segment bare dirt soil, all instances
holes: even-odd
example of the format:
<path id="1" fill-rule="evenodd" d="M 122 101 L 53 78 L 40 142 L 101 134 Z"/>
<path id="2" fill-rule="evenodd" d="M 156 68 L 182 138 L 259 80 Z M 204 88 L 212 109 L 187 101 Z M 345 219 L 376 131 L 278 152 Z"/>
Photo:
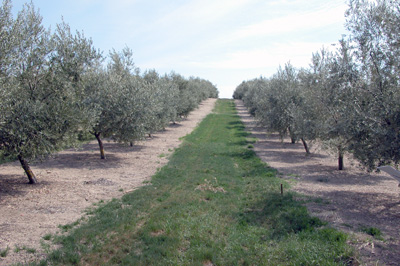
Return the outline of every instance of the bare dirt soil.
<path id="1" fill-rule="evenodd" d="M 32 164 L 32 168 L 38 179 L 39 183 L 35 185 L 29 185 L 27 178 L 18 162 L 8 163 L 0 165 L 0 250 L 4 251 L 8 246 L 9 250 L 5 257 L 0 257 L 0 265 L 8 265 L 19 262 L 27 262 L 33 259 L 43 257 L 45 253 L 40 242 L 47 242 L 42 238 L 48 234 L 54 234 L 59 231 L 58 226 L 74 222 L 82 216 L 84 210 L 101 200 L 107 201 L 113 198 L 117 198 L 141 186 L 153 176 L 157 170 L 168 162 L 168 157 L 181 143 L 180 138 L 190 133 L 205 116 L 211 112 L 217 99 L 208 99 L 200 104 L 199 108 L 194 111 L 183 121 L 169 127 L 165 131 L 154 134 L 153 137 L 137 143 L 132 147 L 110 142 L 105 143 L 106 159 L 101 161 L 97 141 L 93 141 L 84 145 L 79 150 L 70 149 L 57 153 L 51 158 L 41 163 Z"/>
<path id="2" fill-rule="evenodd" d="M 321 219 L 328 222 L 334 227 L 349 233 L 351 236 L 349 241 L 361 256 L 360 265 L 400 265 L 400 189 L 397 181 L 386 174 L 368 173 L 359 168 L 355 161 L 345 160 L 345 170 L 337 171 L 337 159 L 313 145 L 312 154 L 307 156 L 301 143 L 291 144 L 288 139 L 281 140 L 277 134 L 269 134 L 262 128 L 258 126 L 254 119 L 249 114 L 241 101 L 236 101 L 237 110 L 248 131 L 259 140 L 253 145 L 255 151 L 260 158 L 270 166 L 278 170 L 282 177 L 292 182 L 294 190 L 307 195 L 315 199 L 306 204 L 310 212 Z M 383 242 L 363 232 L 362 229 L 373 227 L 382 230 Z"/>

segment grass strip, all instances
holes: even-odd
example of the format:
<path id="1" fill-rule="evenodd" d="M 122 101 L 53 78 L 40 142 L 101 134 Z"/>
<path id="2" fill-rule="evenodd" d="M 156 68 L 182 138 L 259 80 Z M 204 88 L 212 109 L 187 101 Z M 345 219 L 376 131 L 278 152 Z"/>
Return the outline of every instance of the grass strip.
<path id="1" fill-rule="evenodd" d="M 193 133 L 185 137 L 184 142 L 170 158 L 170 162 L 155 175 L 149 184 L 119 199 L 114 199 L 109 202 L 100 204 L 80 221 L 62 228 L 69 231 L 63 236 L 54 237 L 55 241 L 63 247 L 50 253 L 47 259 L 31 265 L 293 265 L 350 265 L 353 254 L 351 249 L 346 243 L 347 235 L 328 227 L 318 219 L 310 216 L 296 194 L 290 192 L 280 195 L 280 184 L 288 191 L 288 184 L 277 177 L 277 172 L 261 161 L 249 147 L 249 138 L 231 100 L 218 100 L 214 112 L 206 117 Z"/>

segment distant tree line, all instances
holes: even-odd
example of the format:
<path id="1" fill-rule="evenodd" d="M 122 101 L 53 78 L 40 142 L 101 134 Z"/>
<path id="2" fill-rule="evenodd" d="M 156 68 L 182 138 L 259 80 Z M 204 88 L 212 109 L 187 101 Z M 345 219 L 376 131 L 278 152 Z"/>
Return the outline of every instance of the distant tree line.
<path id="1" fill-rule="evenodd" d="M 115 141 L 130 144 L 166 127 L 171 122 L 175 122 L 188 115 L 203 100 L 210 97 L 218 98 L 217 88 L 209 81 L 192 77 L 187 79 L 176 73 L 161 76 L 154 70 L 147 70 L 142 75 L 134 63 L 131 50 L 126 48 L 119 52 L 113 50 L 106 59 L 99 50 L 94 48 L 93 43 L 80 32 L 72 33 L 68 24 L 62 21 L 53 31 L 45 29 L 42 23 L 42 17 L 32 4 L 26 4 L 14 19 L 11 10 L 11 0 L 4 0 L 0 9 L 0 156 L 5 157 L 18 158 L 28 177 L 30 183 L 37 183 L 36 178 L 29 165 L 29 161 L 42 158 L 63 148 L 76 145 L 80 136 L 91 134 L 98 140 L 102 160 L 105 156 L 102 142 L 103 138 L 110 138 Z"/>
<path id="2" fill-rule="evenodd" d="M 308 143 L 315 140 L 321 141 L 325 147 L 337 154 L 339 170 L 343 169 L 343 155 L 347 152 L 352 154 L 365 167 L 370 170 L 384 164 L 399 164 L 400 160 L 400 12 L 400 0 L 351 0 L 346 15 L 346 26 L 351 34 L 338 42 L 333 52 L 325 48 L 313 54 L 310 67 L 297 69 L 288 63 L 283 67 L 279 67 L 276 73 L 270 78 L 259 78 L 241 83 L 236 89 L 233 96 L 236 99 L 242 99 L 249 110 L 268 131 L 278 132 L 282 137 L 289 135 L 293 143 L 300 140 L 309 154 Z"/>

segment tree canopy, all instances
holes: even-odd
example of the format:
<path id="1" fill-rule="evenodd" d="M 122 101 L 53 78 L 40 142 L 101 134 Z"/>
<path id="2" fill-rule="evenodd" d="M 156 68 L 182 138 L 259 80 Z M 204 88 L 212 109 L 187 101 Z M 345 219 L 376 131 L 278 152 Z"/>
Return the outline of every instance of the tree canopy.
<path id="1" fill-rule="evenodd" d="M 320 140 L 325 147 L 338 155 L 338 167 L 343 170 L 343 156 L 345 152 L 351 153 L 366 169 L 373 170 L 379 165 L 392 163 L 397 165 L 400 161 L 400 65 L 398 60 L 400 53 L 400 27 L 399 29 L 400 17 L 399 1 L 379 0 L 375 1 L 359 0 L 351 0 L 346 14 L 347 20 L 346 26 L 351 33 L 347 38 L 339 40 L 335 50 L 331 51 L 325 48 L 313 54 L 309 68 L 296 70 L 289 63 L 270 78 L 261 78 L 243 82 L 236 88 L 233 97 L 244 101 L 250 112 L 265 126 L 271 131 L 278 131 L 282 136 L 289 133 L 292 140 Z"/>
<path id="2" fill-rule="evenodd" d="M 218 97 L 218 90 L 211 82 L 198 78 L 185 78 L 175 73 L 161 77 L 155 70 L 150 70 L 141 75 L 140 70 L 133 62 L 133 53 L 128 47 L 119 52 L 112 50 L 107 58 L 93 46 L 93 41 L 80 32 L 72 33 L 68 24 L 62 21 L 53 32 L 43 26 L 41 16 L 32 3 L 25 5 L 15 19 L 11 12 L 11 1 L 5 0 L 0 9 L 0 156 L 14 158 L 18 158 L 28 177 L 30 183 L 37 183 L 36 178 L 29 166 L 30 161 L 42 158 L 63 148 L 77 144 L 78 136 L 90 132 L 98 139 L 102 158 L 106 158 L 102 144 L 102 138 L 107 137 L 118 142 L 132 144 L 146 135 L 165 128 L 169 122 L 175 122 L 181 117 L 185 117 L 203 100 L 209 97 Z"/>

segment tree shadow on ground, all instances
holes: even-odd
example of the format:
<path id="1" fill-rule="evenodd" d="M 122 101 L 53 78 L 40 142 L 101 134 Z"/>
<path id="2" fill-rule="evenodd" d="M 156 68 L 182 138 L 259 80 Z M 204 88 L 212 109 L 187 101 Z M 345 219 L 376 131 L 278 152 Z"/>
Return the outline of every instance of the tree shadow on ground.
<path id="1" fill-rule="evenodd" d="M 318 198 L 323 200 L 312 200 L 306 205 L 312 214 L 331 223 L 338 228 L 356 234 L 360 234 L 360 227 L 375 227 L 383 231 L 385 241 L 380 241 L 370 236 L 365 237 L 367 245 L 362 240 L 356 246 L 371 264 L 379 263 L 390 265 L 397 265 L 400 260 L 400 233 L 398 229 L 398 223 L 400 219 L 400 190 L 397 186 L 398 182 L 385 174 L 368 173 L 357 167 L 358 163 L 347 158 L 345 164 L 345 170 L 337 171 L 337 158 L 317 149 L 313 149 L 313 154 L 306 156 L 301 143 L 294 144 L 282 143 L 276 134 L 267 134 L 265 129 L 260 128 L 241 103 L 237 102 L 239 115 L 246 126 L 246 130 L 251 131 L 258 140 L 254 145 L 256 153 L 265 162 L 279 171 L 283 177 L 297 180 L 293 186 L 296 191 L 303 193 L 313 198 Z M 371 248 L 367 249 L 368 243 L 376 243 L 375 247 L 371 244 Z"/>
<path id="2" fill-rule="evenodd" d="M 21 167 L 21 175 L 16 174 L 12 174 L 0 175 L 0 204 L 2 204 L 5 197 L 11 196 L 12 197 L 27 195 L 28 191 L 36 190 L 40 190 L 47 186 L 48 186 L 49 182 L 40 182 L 34 185 L 29 184 L 28 180 Z"/>
<path id="3" fill-rule="evenodd" d="M 140 145 L 129 146 L 111 142 L 104 143 L 105 155 L 106 159 L 100 159 L 100 151 L 97 142 L 90 142 L 92 143 L 84 144 L 80 149 L 70 149 L 54 154 L 43 162 L 39 162 L 32 164 L 32 167 L 39 169 L 79 169 L 94 168 L 111 169 L 120 167 L 120 163 L 124 160 L 124 154 L 139 152 L 144 148 Z"/>

